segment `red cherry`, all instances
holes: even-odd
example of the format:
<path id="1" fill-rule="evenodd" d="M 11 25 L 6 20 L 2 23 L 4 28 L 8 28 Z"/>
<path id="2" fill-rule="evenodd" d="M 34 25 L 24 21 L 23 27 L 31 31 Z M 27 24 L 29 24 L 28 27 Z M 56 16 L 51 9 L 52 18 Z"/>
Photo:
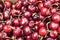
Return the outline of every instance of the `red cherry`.
<path id="1" fill-rule="evenodd" d="M 51 10 L 51 14 L 55 14 L 57 10 L 55 9 L 57 8 L 52 8 Z"/>
<path id="2" fill-rule="evenodd" d="M 60 27 L 58 27 L 58 32 L 60 35 Z"/>
<path id="3" fill-rule="evenodd" d="M 12 25 L 12 21 L 10 20 L 6 20 L 5 24 L 6 23 L 8 25 Z"/>
<path id="4" fill-rule="evenodd" d="M 16 5 L 12 5 L 12 9 L 15 9 L 16 7 Z"/>
<path id="5" fill-rule="evenodd" d="M 26 16 L 24 17 L 28 18 L 32 15 L 31 14 L 29 11 L 25 11 L 23 16 Z"/>
<path id="6" fill-rule="evenodd" d="M 46 26 L 46 23 L 45 22 L 42 22 L 38 23 L 39 28 L 40 27 L 42 27 Z"/>
<path id="7" fill-rule="evenodd" d="M 12 9 L 10 14 L 14 17 L 15 16 L 16 16 L 15 12 L 16 14 L 16 10 L 14 9 Z"/>
<path id="8" fill-rule="evenodd" d="M 12 26 L 8 25 L 4 25 L 3 29 L 4 31 L 4 32 L 8 33 L 12 31 L 12 27 L 11 29 Z"/>
<path id="9" fill-rule="evenodd" d="M 31 28 L 29 26 L 25 26 L 23 30 L 23 31 L 25 35 L 29 35 L 33 32 L 31 32 Z"/>
<path id="10" fill-rule="evenodd" d="M 9 11 L 7 10 L 5 10 L 3 14 L 4 19 L 9 19 L 10 15 L 9 16 Z"/>
<path id="11" fill-rule="evenodd" d="M 28 10 L 31 12 L 35 12 L 36 8 L 34 5 L 28 5 Z"/>
<path id="12" fill-rule="evenodd" d="M 20 25 L 24 26 L 28 24 L 28 19 L 24 17 L 22 17 L 20 23 Z"/>
<path id="13" fill-rule="evenodd" d="M 12 9 L 10 14 L 14 17 L 20 14 L 20 10 Z"/>
<path id="14" fill-rule="evenodd" d="M 0 24 L 2 24 L 4 27 L 5 23 L 4 22 Z"/>
<path id="15" fill-rule="evenodd" d="M 45 16 L 51 15 L 50 9 L 49 11 L 48 9 L 45 15 L 47 15 Z"/>
<path id="16" fill-rule="evenodd" d="M 17 26 L 21 23 L 19 23 L 19 19 L 17 18 L 16 18 L 14 20 L 13 18 L 13 23 L 16 27 Z"/>
<path id="17" fill-rule="evenodd" d="M 39 30 L 39 35 L 44 36 L 47 34 L 47 31 L 45 27 L 41 27 Z"/>
<path id="18" fill-rule="evenodd" d="M 41 16 L 41 12 L 39 12 L 39 19 L 42 20 L 46 17 L 42 15 Z"/>
<path id="19" fill-rule="evenodd" d="M 25 40 L 21 37 L 20 37 L 16 40 Z"/>
<path id="20" fill-rule="evenodd" d="M 3 39 L 7 37 L 7 33 L 3 32 L 2 31 L 2 35 Z"/>
<path id="21" fill-rule="evenodd" d="M 31 35 L 28 35 L 26 38 L 26 40 L 31 40 L 31 38 L 32 40 Z"/>
<path id="22" fill-rule="evenodd" d="M 32 4 L 36 3 L 38 1 L 36 0 L 28 0 L 29 3 Z"/>
<path id="23" fill-rule="evenodd" d="M 35 23 L 34 20 L 30 20 L 29 22 L 29 26 L 32 28 L 33 27 Z"/>
<path id="24" fill-rule="evenodd" d="M 58 32 L 56 30 L 52 30 L 54 31 L 50 32 L 50 34 L 49 34 L 51 38 L 56 38 L 58 36 Z"/>
<path id="25" fill-rule="evenodd" d="M 39 9 L 42 9 L 44 5 L 42 4 L 44 3 L 39 3 L 38 6 Z"/>
<path id="26" fill-rule="evenodd" d="M 48 9 L 44 7 L 41 9 L 41 15 L 46 16 L 49 14 L 45 13 L 49 10 Z"/>
<path id="27" fill-rule="evenodd" d="M 18 0 L 16 4 L 16 8 L 19 9 L 20 9 L 22 5 L 22 1 L 20 0 Z"/>
<path id="28" fill-rule="evenodd" d="M 17 27 L 13 30 L 13 34 L 16 36 L 21 36 L 22 34 L 22 29 L 21 29 L 18 27 Z"/>
<path id="29" fill-rule="evenodd" d="M 6 8 L 11 8 L 11 4 L 12 5 L 10 1 L 6 1 L 5 0 L 4 5 Z"/>
<path id="30" fill-rule="evenodd" d="M 24 12 L 28 11 L 26 7 L 22 6 L 21 10 L 24 14 Z"/>
<path id="31" fill-rule="evenodd" d="M 46 1 L 44 4 L 45 7 L 48 8 L 50 7 L 52 3 L 50 2 L 52 1 Z"/>
<path id="32" fill-rule="evenodd" d="M 60 22 L 60 15 L 56 14 L 55 14 L 53 15 L 52 16 L 52 20 L 55 22 Z"/>
<path id="33" fill-rule="evenodd" d="M 50 22 L 49 26 L 48 27 L 53 30 L 56 30 L 59 26 L 59 24 L 54 22 Z"/>
<path id="34" fill-rule="evenodd" d="M 37 13 L 33 13 L 32 19 L 36 21 L 39 19 L 39 15 Z M 35 15 L 34 16 L 34 14 L 35 14 Z"/>
<path id="35" fill-rule="evenodd" d="M 39 29 L 38 25 L 34 25 L 34 26 L 33 30 L 37 32 Z"/>
<path id="36" fill-rule="evenodd" d="M 20 10 L 16 10 L 16 15 L 22 14 L 21 13 L 21 11 Z"/>
<path id="37" fill-rule="evenodd" d="M 27 6 L 28 5 L 28 1 L 27 0 L 23 0 L 23 6 Z"/>
<path id="38" fill-rule="evenodd" d="M 34 40 L 38 40 L 38 33 L 36 32 L 35 31 L 32 35 L 32 39 Z"/>

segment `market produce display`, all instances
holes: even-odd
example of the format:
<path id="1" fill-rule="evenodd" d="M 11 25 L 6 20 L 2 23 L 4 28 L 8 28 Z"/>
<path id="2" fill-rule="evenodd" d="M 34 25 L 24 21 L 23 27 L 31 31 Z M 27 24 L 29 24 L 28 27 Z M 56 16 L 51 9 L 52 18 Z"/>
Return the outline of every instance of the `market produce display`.
<path id="1" fill-rule="evenodd" d="M 0 40 L 60 40 L 60 0 L 18 0 L 15 2 L 13 2 L 9 0 L 3 0 L 1 1 L 0 2 Z"/>

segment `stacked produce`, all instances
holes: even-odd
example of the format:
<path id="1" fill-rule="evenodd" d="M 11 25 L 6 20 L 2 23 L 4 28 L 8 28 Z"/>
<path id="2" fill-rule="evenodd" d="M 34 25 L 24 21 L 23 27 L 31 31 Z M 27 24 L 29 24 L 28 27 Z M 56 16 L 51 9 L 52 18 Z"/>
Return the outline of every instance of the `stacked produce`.
<path id="1" fill-rule="evenodd" d="M 15 2 L 13 2 L 9 0 L 3 0 L 1 1 L 0 2 L 0 40 L 60 40 L 60 0 L 18 0 Z"/>

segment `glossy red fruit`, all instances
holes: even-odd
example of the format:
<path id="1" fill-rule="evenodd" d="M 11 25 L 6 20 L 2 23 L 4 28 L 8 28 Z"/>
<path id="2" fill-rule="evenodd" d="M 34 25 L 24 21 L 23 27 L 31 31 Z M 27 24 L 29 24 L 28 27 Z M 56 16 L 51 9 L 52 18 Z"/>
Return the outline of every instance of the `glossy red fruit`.
<path id="1" fill-rule="evenodd" d="M 38 23 L 39 28 L 40 27 L 42 27 L 46 26 L 46 23 L 45 22 L 42 22 Z"/>
<path id="2" fill-rule="evenodd" d="M 52 3 L 50 2 L 52 1 L 46 1 L 44 4 L 45 7 L 48 8 L 50 7 Z"/>
<path id="3" fill-rule="evenodd" d="M 15 9 L 16 7 L 15 3 L 13 6 L 12 4 L 12 9 Z"/>
<path id="4" fill-rule="evenodd" d="M 60 15 L 56 14 L 55 14 L 53 15 L 52 16 L 52 20 L 55 22 L 60 22 Z"/>
<path id="5" fill-rule="evenodd" d="M 17 18 L 16 18 L 14 20 L 13 18 L 13 23 L 16 27 L 17 26 L 21 23 L 19 23 L 19 19 Z"/>
<path id="6" fill-rule="evenodd" d="M 29 21 L 28 20 L 27 18 L 23 17 L 22 16 L 20 23 L 21 26 L 23 26 L 27 25 Z"/>
<path id="7" fill-rule="evenodd" d="M 41 27 L 39 30 L 39 35 L 44 36 L 47 34 L 47 31 L 45 27 Z"/>
<path id="8" fill-rule="evenodd" d="M 39 30 L 39 26 L 38 25 L 34 25 L 33 30 L 37 32 Z"/>
<path id="9" fill-rule="evenodd" d="M 3 14 L 4 19 L 9 19 L 10 15 L 9 16 L 9 11 L 7 10 L 5 10 Z"/>
<path id="10" fill-rule="evenodd" d="M 28 10 L 31 12 L 35 12 L 36 8 L 34 5 L 28 5 Z"/>
<path id="11" fill-rule="evenodd" d="M 24 6 L 22 6 L 21 10 L 24 14 L 25 11 L 28 11 L 26 7 Z"/>
<path id="12" fill-rule="evenodd" d="M 9 11 L 9 15 L 10 14 L 11 8 L 6 8 L 5 10 Z"/>
<path id="13" fill-rule="evenodd" d="M 59 26 L 59 24 L 54 22 L 50 22 L 49 26 L 48 27 L 53 30 L 56 30 Z"/>
<path id="14" fill-rule="evenodd" d="M 30 20 L 29 22 L 29 26 L 32 28 L 33 27 L 35 23 L 34 20 Z"/>
<path id="15" fill-rule="evenodd" d="M 28 1 L 27 0 L 23 0 L 23 4 L 22 2 L 23 6 L 28 6 Z"/>
<path id="16" fill-rule="evenodd" d="M 7 33 L 6 32 L 2 32 L 2 37 L 5 38 L 7 37 Z"/>
<path id="17" fill-rule="evenodd" d="M 0 24 L 2 24 L 4 27 L 5 23 L 4 22 Z"/>
<path id="18" fill-rule="evenodd" d="M 30 27 L 29 26 L 25 26 L 23 29 L 24 34 L 26 35 L 30 35 L 32 32 Z"/>
<path id="19" fill-rule="evenodd" d="M 43 3 L 39 3 L 38 6 L 39 9 L 42 9 L 44 7 Z"/>
<path id="20" fill-rule="evenodd" d="M 12 5 L 10 1 L 6 1 L 5 0 L 4 5 L 6 8 L 11 8 L 11 4 Z"/>
<path id="21" fill-rule="evenodd" d="M 35 22 L 36 21 L 39 19 L 39 15 L 37 13 L 33 13 L 32 18 Z M 34 14 L 35 14 L 35 15 L 34 16 Z"/>
<path id="22" fill-rule="evenodd" d="M 36 3 L 38 1 L 36 0 L 28 0 L 29 3 L 32 4 Z"/>
<path id="23" fill-rule="evenodd" d="M 49 14 L 45 13 L 49 10 L 48 9 L 44 7 L 41 9 L 41 15 L 46 16 Z"/>
<path id="24" fill-rule="evenodd" d="M 50 34 L 49 34 L 51 38 L 56 38 L 58 36 L 58 32 L 56 30 L 52 30 L 54 31 L 50 32 Z"/>
<path id="25" fill-rule="evenodd" d="M 38 34 L 39 33 L 35 32 L 33 33 L 32 34 L 32 39 L 34 40 L 38 40 Z"/>
<path id="26" fill-rule="evenodd" d="M 23 15 L 24 16 L 27 18 L 28 18 L 32 15 L 31 14 L 29 11 L 25 11 Z"/>
<path id="27" fill-rule="evenodd" d="M 37 13 L 39 14 L 39 19 L 42 20 L 46 17 L 42 15 L 41 16 L 41 12 Z"/>
<path id="28" fill-rule="evenodd" d="M 3 32 L 10 33 L 12 30 L 12 26 L 8 25 L 4 25 L 3 30 L 5 31 Z"/>
<path id="29" fill-rule="evenodd" d="M 58 27 L 58 32 L 60 35 L 60 27 Z"/>
<path id="30" fill-rule="evenodd" d="M 20 9 L 22 5 L 22 1 L 20 0 L 18 0 L 16 4 L 16 9 Z"/>
<path id="31" fill-rule="evenodd" d="M 27 35 L 29 36 L 26 36 L 26 40 L 31 40 L 32 39 L 31 35 Z"/>
<path id="32" fill-rule="evenodd" d="M 12 16 L 13 17 L 18 16 L 16 14 L 16 10 L 14 9 L 12 9 L 10 13 Z"/>
<path id="33" fill-rule="evenodd" d="M 55 9 L 57 8 L 52 8 L 51 10 L 51 14 L 55 14 L 57 10 Z"/>
<path id="34" fill-rule="evenodd" d="M 25 40 L 21 37 L 20 37 L 16 40 Z"/>
<path id="35" fill-rule="evenodd" d="M 21 29 L 18 27 L 16 27 L 13 31 L 13 35 L 18 36 L 22 36 L 22 29 Z"/>
<path id="36" fill-rule="evenodd" d="M 6 22 L 6 25 L 12 25 L 12 21 L 10 20 L 6 20 L 5 24 Z"/>
<path id="37" fill-rule="evenodd" d="M 21 11 L 20 10 L 16 10 L 16 15 L 22 14 L 21 13 Z"/>
<path id="38" fill-rule="evenodd" d="M 51 15 L 51 13 L 49 9 L 48 9 L 45 15 L 46 16 Z"/>

